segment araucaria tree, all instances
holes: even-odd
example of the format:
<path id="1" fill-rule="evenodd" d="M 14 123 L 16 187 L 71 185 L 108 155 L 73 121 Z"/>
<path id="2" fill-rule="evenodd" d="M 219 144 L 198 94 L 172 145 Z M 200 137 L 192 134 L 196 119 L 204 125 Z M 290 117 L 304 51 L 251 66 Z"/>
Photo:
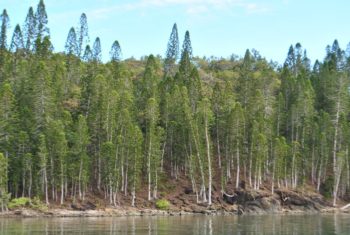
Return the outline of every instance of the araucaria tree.
<path id="1" fill-rule="evenodd" d="M 159 198 L 173 199 L 169 195 L 182 195 L 191 202 L 207 206 L 218 203 L 218 195 L 245 190 L 267 190 L 273 194 L 286 190 L 302 191 L 312 189 L 330 199 L 335 207 L 339 199 L 347 200 L 350 190 L 350 102 L 350 54 L 341 49 L 336 39 L 331 46 L 327 46 L 325 59 L 317 62 L 312 66 L 300 42 L 290 46 L 283 64 L 277 65 L 268 61 L 255 50 L 247 50 L 242 58 L 200 58 L 193 55 L 190 33 L 186 31 L 180 55 L 177 24 L 173 25 L 164 58 L 150 55 L 137 59 L 133 58 L 123 59 L 118 39 L 113 42 L 108 59 L 104 60 L 99 36 L 89 45 L 87 17 L 83 12 L 77 27 L 70 27 L 63 52 L 55 52 L 49 36 L 48 19 L 44 1 L 40 0 L 35 10 L 29 8 L 23 27 L 15 24 L 12 37 L 9 36 L 9 17 L 7 11 L 3 10 L 0 17 L 1 28 L 0 35 L 0 211 L 6 210 L 10 197 L 38 197 L 48 205 L 72 203 L 85 204 L 95 197 L 111 206 L 129 205 L 134 206 L 151 205 Z"/>

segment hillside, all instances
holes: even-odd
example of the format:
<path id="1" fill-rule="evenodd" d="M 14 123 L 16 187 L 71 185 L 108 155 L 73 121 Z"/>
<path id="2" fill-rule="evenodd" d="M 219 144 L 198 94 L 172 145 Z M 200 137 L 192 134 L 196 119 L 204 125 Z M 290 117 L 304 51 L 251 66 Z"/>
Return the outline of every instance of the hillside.
<path id="1" fill-rule="evenodd" d="M 121 56 L 121 46 L 117 40 L 112 44 L 109 62 L 102 62 L 100 39 L 96 39 L 91 47 L 87 42 L 87 16 L 83 13 L 76 31 L 73 26 L 68 34 L 65 52 L 55 52 L 50 40 L 45 5 L 41 0 L 35 13 L 30 8 L 23 29 L 17 24 L 8 46 L 8 17 L 5 9 L 1 16 L 0 51 L 0 194 L 1 210 L 6 210 L 9 200 L 20 197 L 38 198 L 48 205 L 68 205 L 98 200 L 100 204 L 117 207 L 121 203 L 140 207 L 149 205 L 153 207 L 158 198 L 166 198 L 175 206 L 182 197 L 192 199 L 189 205 L 216 206 L 221 203 L 222 195 L 247 192 L 280 195 L 280 191 L 314 194 L 332 200 L 332 205 L 336 206 L 339 199 L 346 202 L 349 198 L 350 180 L 350 156 L 349 93 L 350 57 L 339 45 L 337 40 L 328 47 L 324 60 L 311 65 L 306 52 L 299 43 L 290 47 L 284 64 L 280 65 L 266 60 L 255 50 L 247 50 L 243 57 L 219 58 L 199 58 L 192 55 L 190 32 L 186 32 L 181 51 L 176 24 L 174 24 L 164 57 L 151 55 L 138 59 L 131 58 L 123 60 Z"/>

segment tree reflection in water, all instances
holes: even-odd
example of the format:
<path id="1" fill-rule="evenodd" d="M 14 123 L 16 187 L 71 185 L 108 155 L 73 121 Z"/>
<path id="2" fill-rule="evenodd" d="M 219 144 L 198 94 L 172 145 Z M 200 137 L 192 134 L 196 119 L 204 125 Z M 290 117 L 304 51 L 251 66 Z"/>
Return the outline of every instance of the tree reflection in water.
<path id="1" fill-rule="evenodd" d="M 150 234 L 160 235 L 164 234 L 175 235 L 181 234 L 185 235 L 190 234 L 206 235 L 229 234 L 257 234 L 262 235 L 266 234 L 270 235 L 285 234 L 350 234 L 350 228 L 349 223 L 350 215 L 340 214 L 329 215 L 310 214 L 306 215 L 268 215 L 246 216 L 186 216 L 164 217 L 126 217 L 104 218 L 34 218 L 12 219 L 0 218 L 0 235 L 13 234 L 116 234 L 126 234 L 139 235 Z"/>

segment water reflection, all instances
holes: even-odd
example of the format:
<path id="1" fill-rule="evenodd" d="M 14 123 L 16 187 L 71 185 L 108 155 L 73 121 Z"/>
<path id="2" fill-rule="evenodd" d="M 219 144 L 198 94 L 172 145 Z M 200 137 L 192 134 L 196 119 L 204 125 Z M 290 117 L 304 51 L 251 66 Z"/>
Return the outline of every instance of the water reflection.
<path id="1" fill-rule="evenodd" d="M 205 235 L 228 234 L 237 234 L 241 235 L 252 234 L 270 234 L 274 235 L 281 234 L 313 234 L 317 235 L 324 234 L 350 234 L 350 230 L 349 215 L 334 214 L 335 215 L 288 215 L 252 216 L 193 216 L 171 217 L 135 217 L 113 218 L 57 218 L 49 219 L 45 218 L 29 219 L 0 219 L 0 234 L 104 234 L 130 234 L 135 235 L 142 234 L 153 234 L 157 235 L 166 234 L 192 234 Z"/>

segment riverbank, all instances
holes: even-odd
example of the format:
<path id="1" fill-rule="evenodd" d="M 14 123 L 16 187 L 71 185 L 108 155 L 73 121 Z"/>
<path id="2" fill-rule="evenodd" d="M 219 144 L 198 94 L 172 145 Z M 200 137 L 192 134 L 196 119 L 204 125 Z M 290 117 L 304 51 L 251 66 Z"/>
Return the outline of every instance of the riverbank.
<path id="1" fill-rule="evenodd" d="M 284 214 L 317 213 L 349 213 L 349 209 L 343 210 L 337 207 L 332 207 L 329 201 L 325 199 L 322 195 L 312 192 L 303 192 L 287 190 L 276 190 L 273 195 L 270 191 L 263 190 L 236 190 L 231 194 L 223 193 L 220 195 L 214 195 L 214 202 L 210 207 L 205 203 L 195 203 L 189 199 L 194 195 L 184 193 L 176 196 L 170 195 L 164 198 L 169 201 L 170 205 L 167 210 L 157 210 L 154 203 L 139 199 L 138 207 L 122 206 L 113 207 L 109 206 L 96 206 L 93 202 L 89 200 L 79 203 L 72 203 L 59 207 L 54 205 L 44 210 L 37 210 L 29 208 L 17 208 L 6 212 L 0 213 L 0 217 L 107 217 L 130 216 L 175 216 L 199 214 L 208 215 L 226 215 L 263 214 Z"/>
<path id="2" fill-rule="evenodd" d="M 66 209 L 51 209 L 47 211 L 41 211 L 30 209 L 23 208 L 16 210 L 0 213 L 0 218 L 38 218 L 42 217 L 51 218 L 64 218 L 87 217 L 115 217 L 138 216 L 174 216 L 197 215 L 208 215 L 206 216 L 225 215 L 227 216 L 232 215 L 241 215 L 240 213 L 232 212 L 221 210 L 216 211 L 212 210 L 195 211 L 191 212 L 185 211 L 158 210 L 154 209 L 139 210 L 111 208 L 107 208 L 103 210 L 97 210 L 77 211 Z M 318 211 L 312 210 L 287 210 L 289 209 L 274 212 L 272 213 L 264 212 L 266 213 L 259 213 L 259 215 L 268 214 L 313 214 L 318 213 L 322 214 L 339 213 L 349 214 L 349 211 L 340 210 L 339 208 L 333 208 L 329 207 Z M 258 213 L 248 212 L 243 214 L 252 215 L 256 214 Z"/>

